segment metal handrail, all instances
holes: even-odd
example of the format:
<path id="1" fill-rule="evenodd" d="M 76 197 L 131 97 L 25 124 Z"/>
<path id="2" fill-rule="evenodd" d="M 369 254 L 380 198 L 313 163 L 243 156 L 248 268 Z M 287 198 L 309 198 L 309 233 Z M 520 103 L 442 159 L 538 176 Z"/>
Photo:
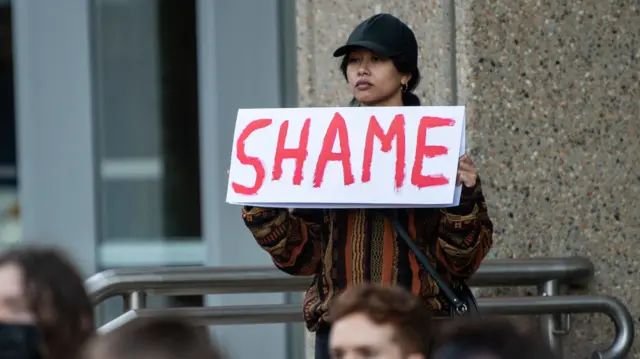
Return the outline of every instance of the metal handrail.
<path id="1" fill-rule="evenodd" d="M 478 304 L 483 314 L 494 315 L 527 315 L 581 313 L 601 313 L 607 315 L 612 320 L 615 327 L 616 335 L 614 342 L 607 348 L 593 353 L 593 358 L 602 359 L 618 359 L 625 358 L 631 349 L 634 337 L 634 325 L 632 316 L 625 306 L 615 298 L 607 296 L 554 296 L 552 297 L 512 297 L 478 298 Z M 148 317 L 178 316 L 199 325 L 257 324 L 299 322 L 303 320 L 300 305 L 285 305 L 222 306 L 218 307 L 147 309 L 139 309 L 131 310 L 100 328 L 100 332 L 107 332 L 136 318 Z"/>
<path id="2" fill-rule="evenodd" d="M 168 268 L 114 269 L 95 274 L 86 281 L 86 287 L 94 304 L 98 304 L 111 297 L 138 291 L 168 295 L 192 295 L 238 293 L 291 292 L 305 291 L 309 286 L 311 281 L 309 277 L 290 276 L 272 267 L 170 267 Z M 593 277 L 594 267 L 589 259 L 581 257 L 569 257 L 567 258 L 544 258 L 497 260 L 486 260 L 481 266 L 469 283 L 473 286 L 539 286 L 550 281 L 556 281 L 562 284 L 583 286 Z"/>
<path id="3" fill-rule="evenodd" d="M 272 267 L 165 267 L 161 268 L 125 269 L 108 270 L 94 275 L 86 281 L 86 288 L 95 306 L 113 296 L 125 296 L 127 312 L 102 327 L 103 331 L 112 329 L 131 319 L 142 316 L 181 315 L 196 321 L 203 321 L 207 324 L 223 324 L 296 322 L 301 320 L 301 308 L 297 305 L 282 305 L 231 307 L 171 308 L 158 310 L 144 309 L 146 294 L 179 295 L 297 292 L 306 290 L 310 284 L 310 278 L 290 276 Z M 581 257 L 564 258 L 543 258 L 485 261 L 469 283 L 473 286 L 536 286 L 538 297 L 498 298 L 480 298 L 479 302 L 482 310 L 485 314 L 531 315 L 544 314 L 540 316 L 541 332 L 545 341 L 558 354 L 561 350 L 561 335 L 567 333 L 569 329 L 558 329 L 556 323 L 559 316 L 574 313 L 599 312 L 607 314 L 613 320 L 616 327 L 616 337 L 614 343 L 604 351 L 595 353 L 599 359 L 621 359 L 628 353 L 633 340 L 633 321 L 627 309 L 616 298 L 596 296 L 560 297 L 560 286 L 584 286 L 594 276 L 594 267 L 589 259 Z"/>

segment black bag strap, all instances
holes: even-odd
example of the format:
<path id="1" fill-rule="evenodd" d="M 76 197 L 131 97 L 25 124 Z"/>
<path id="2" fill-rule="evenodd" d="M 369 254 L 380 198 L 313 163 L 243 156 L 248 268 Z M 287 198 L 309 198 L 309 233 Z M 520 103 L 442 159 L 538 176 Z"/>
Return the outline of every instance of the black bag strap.
<path id="1" fill-rule="evenodd" d="M 395 228 L 398 234 L 404 241 L 412 251 L 423 267 L 434 280 L 455 311 L 459 315 L 465 315 L 469 309 L 467 304 L 463 302 L 448 284 L 444 280 L 434 267 L 430 263 L 426 256 L 421 251 L 402 225 L 399 221 L 396 216 L 383 211 L 383 214 Z"/>

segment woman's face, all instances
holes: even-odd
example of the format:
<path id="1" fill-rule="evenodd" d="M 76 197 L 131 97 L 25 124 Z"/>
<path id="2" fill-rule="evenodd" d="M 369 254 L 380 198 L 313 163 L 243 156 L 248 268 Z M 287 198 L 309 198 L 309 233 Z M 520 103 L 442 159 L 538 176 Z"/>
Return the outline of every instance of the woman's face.
<path id="1" fill-rule="evenodd" d="M 11 263 L 0 266 L 0 300 L 0 323 L 31 324 L 35 323 L 35 315 L 30 309 L 26 299 L 22 269 L 17 265 Z"/>
<path id="2" fill-rule="evenodd" d="M 368 50 L 360 49 L 347 54 L 347 80 L 355 98 L 362 104 L 368 106 L 402 106 L 402 85 L 408 83 L 410 75 L 399 73 L 393 63 L 390 59 L 381 57 Z"/>

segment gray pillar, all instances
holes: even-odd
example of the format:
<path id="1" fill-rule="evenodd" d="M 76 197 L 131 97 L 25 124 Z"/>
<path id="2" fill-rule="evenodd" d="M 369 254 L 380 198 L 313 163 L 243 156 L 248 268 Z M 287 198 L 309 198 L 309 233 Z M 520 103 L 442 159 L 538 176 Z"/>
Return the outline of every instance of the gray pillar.
<path id="1" fill-rule="evenodd" d="M 250 0 L 218 1 L 198 0 L 199 89 L 201 125 L 202 220 L 209 265 L 220 266 L 273 265 L 269 257 L 255 242 L 241 220 L 239 207 L 225 204 L 227 176 L 226 171 L 229 165 L 235 119 L 238 108 L 278 107 L 296 104 L 295 83 L 296 79 L 295 58 L 295 12 L 289 7 L 280 6 L 282 2 L 274 0 L 255 1 Z M 291 333 L 284 324 L 223 326 L 214 328 L 215 335 L 224 342 L 232 357 L 265 357 L 274 358 L 301 357 L 290 346 Z M 208 299 L 209 305 L 277 304 L 286 302 L 289 298 L 283 294 L 217 295 Z M 294 55 L 281 56 L 286 51 Z"/>
<path id="2" fill-rule="evenodd" d="M 22 209 L 21 220 L 25 242 L 35 242 L 54 245 L 67 252 L 86 276 L 95 272 L 96 226 L 96 214 L 95 197 L 96 192 L 91 77 L 90 79 L 89 0 L 41 1 L 13 1 L 13 10 L 18 150 L 19 197 Z"/>

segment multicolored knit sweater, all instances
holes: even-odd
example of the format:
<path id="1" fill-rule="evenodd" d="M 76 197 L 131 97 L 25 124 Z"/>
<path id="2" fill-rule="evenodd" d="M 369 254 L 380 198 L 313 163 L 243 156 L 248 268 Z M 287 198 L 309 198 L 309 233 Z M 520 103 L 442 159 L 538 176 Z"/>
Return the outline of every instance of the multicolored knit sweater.
<path id="1" fill-rule="evenodd" d="M 305 296 L 304 305 L 304 315 L 308 329 L 314 331 L 327 320 L 328 304 L 333 297 L 352 284 L 367 282 L 402 286 L 424 299 L 425 304 L 437 315 L 449 315 L 449 306 L 434 280 L 421 267 L 413 253 L 397 234 L 392 225 L 381 212 L 367 209 L 290 209 L 243 207 L 242 217 L 260 246 L 270 253 L 276 266 L 290 275 L 315 276 Z M 474 188 L 463 188 L 459 207 L 443 209 L 425 208 L 393 210 L 402 224 L 431 262 L 445 278 L 454 284 L 467 279 L 476 271 L 492 245 L 493 225 L 488 215 L 485 201 L 479 180 Z"/>

